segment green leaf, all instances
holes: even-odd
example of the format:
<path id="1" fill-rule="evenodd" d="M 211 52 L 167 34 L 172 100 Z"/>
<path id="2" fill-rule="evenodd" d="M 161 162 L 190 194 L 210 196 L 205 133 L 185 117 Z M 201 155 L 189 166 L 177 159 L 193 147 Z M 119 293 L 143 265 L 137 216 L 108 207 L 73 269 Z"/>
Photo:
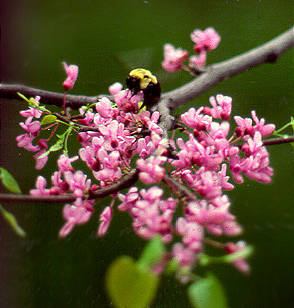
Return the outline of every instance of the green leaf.
<path id="1" fill-rule="evenodd" d="M 40 156 L 39 155 L 39 159 L 49 155 L 51 151 L 52 152 L 58 151 L 64 148 L 63 147 L 64 140 L 58 140 L 55 144 L 50 147 L 49 150 L 44 153 Z"/>
<path id="2" fill-rule="evenodd" d="M 139 260 L 138 259 L 138 264 L 148 269 L 153 266 L 159 263 L 165 250 L 165 248 L 160 236 L 156 236 L 147 244 Z"/>
<path id="3" fill-rule="evenodd" d="M 41 121 L 41 125 L 45 125 L 50 124 L 56 122 L 57 118 L 55 115 L 47 115 L 43 117 Z"/>
<path id="4" fill-rule="evenodd" d="M 0 168 L 0 178 L 3 184 L 10 192 L 17 193 L 21 193 L 21 190 L 17 182 L 11 174 L 5 169 L 1 167 Z"/>
<path id="5" fill-rule="evenodd" d="M 50 147 L 49 151 L 52 152 L 58 151 L 62 149 L 63 147 L 63 143 L 64 141 L 62 140 L 58 140 L 55 144 Z"/>
<path id="6" fill-rule="evenodd" d="M 209 273 L 207 277 L 197 281 L 190 285 L 188 289 L 188 295 L 193 307 L 198 308 L 227 308 L 226 298 L 221 284 L 218 280 L 213 274 Z"/>
<path id="7" fill-rule="evenodd" d="M 145 308 L 150 304 L 156 293 L 159 279 L 156 275 L 138 265 L 128 256 L 122 256 L 113 262 L 108 269 L 106 276 L 106 287 L 110 297 L 115 307 L 120 308 Z"/>
<path id="8" fill-rule="evenodd" d="M 26 235 L 25 231 L 20 227 L 16 219 L 13 214 L 9 212 L 2 207 L 2 205 L 0 205 L 0 211 L 3 217 L 8 223 L 16 233 L 17 234 L 22 237 L 25 237 Z"/>

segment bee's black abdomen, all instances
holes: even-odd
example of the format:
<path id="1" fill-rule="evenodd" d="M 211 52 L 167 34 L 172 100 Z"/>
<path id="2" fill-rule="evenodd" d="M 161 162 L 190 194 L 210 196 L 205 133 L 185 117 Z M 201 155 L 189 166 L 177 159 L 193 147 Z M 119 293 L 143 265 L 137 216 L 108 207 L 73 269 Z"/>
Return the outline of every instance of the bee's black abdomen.
<path id="1" fill-rule="evenodd" d="M 147 107 L 151 107 L 157 103 L 160 97 L 161 93 L 161 88 L 159 82 L 156 84 L 150 82 L 146 89 L 143 91 L 144 95 L 144 105 Z"/>

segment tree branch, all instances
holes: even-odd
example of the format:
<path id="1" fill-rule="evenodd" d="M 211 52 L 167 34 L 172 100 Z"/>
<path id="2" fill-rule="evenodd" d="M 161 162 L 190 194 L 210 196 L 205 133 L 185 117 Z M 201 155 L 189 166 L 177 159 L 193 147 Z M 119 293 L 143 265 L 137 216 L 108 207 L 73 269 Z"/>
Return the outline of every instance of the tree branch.
<path id="1" fill-rule="evenodd" d="M 74 201 L 77 197 L 73 195 L 62 195 L 36 196 L 21 194 L 10 194 L 0 193 L 0 202 L 11 202 L 32 203 L 36 202 L 49 203 L 66 203 L 66 202 L 70 203 Z M 99 199 L 118 192 L 133 185 L 138 179 L 138 170 L 133 170 L 128 174 L 123 177 L 122 180 L 108 187 L 94 191 L 95 192 L 89 191 L 89 199 Z"/>
<path id="2" fill-rule="evenodd" d="M 286 51 L 294 46 L 294 26 L 287 31 L 270 41 L 260 46 L 240 55 L 214 65 L 208 67 L 205 73 L 196 78 L 192 81 L 176 89 L 166 93 L 161 97 L 169 100 L 169 107 L 175 108 L 197 97 L 220 82 L 250 69 L 264 63 L 273 63 Z"/>
<path id="3" fill-rule="evenodd" d="M 285 52 L 294 46 L 294 26 L 287 31 L 270 41 L 260 46 L 240 55 L 214 65 L 209 66 L 205 72 L 190 82 L 174 90 L 163 94 L 158 106 L 159 109 L 164 103 L 171 108 L 175 108 L 197 97 L 220 82 L 250 69 L 264 63 L 273 63 Z M 0 83 L 0 98 L 15 99 L 20 99 L 16 92 L 19 92 L 28 97 L 41 96 L 41 102 L 61 107 L 63 100 L 63 93 L 51 92 L 20 85 L 12 85 Z M 98 99 L 106 95 L 91 96 L 93 97 L 78 95 L 66 95 L 67 105 L 73 109 L 77 109 L 84 105 L 89 104 L 96 103 Z M 172 125 L 171 121 L 168 122 Z"/>

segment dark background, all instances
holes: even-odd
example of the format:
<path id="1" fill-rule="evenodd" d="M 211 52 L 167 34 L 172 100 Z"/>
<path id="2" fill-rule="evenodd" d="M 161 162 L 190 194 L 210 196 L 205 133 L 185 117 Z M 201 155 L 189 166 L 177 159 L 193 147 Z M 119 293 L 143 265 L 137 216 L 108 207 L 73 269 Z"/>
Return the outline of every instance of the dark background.
<path id="1" fill-rule="evenodd" d="M 191 80 L 187 73 L 168 74 L 161 69 L 163 45 L 167 42 L 192 51 L 191 32 L 196 28 L 204 29 L 212 25 L 222 37 L 221 45 L 208 56 L 209 63 L 221 61 L 250 49 L 274 37 L 292 26 L 294 14 L 293 1 L 266 1 L 250 0 L 246 1 L 220 0 L 203 1 L 189 0 L 164 0 L 94 1 L 86 0 L 18 1 L 2 1 L 0 10 L 1 34 L 1 82 L 20 83 L 54 91 L 62 91 L 61 84 L 65 77 L 61 61 L 79 65 L 80 71 L 77 83 L 72 93 L 90 95 L 106 93 L 109 85 L 116 81 L 123 82 L 129 70 L 138 66 L 148 68 L 158 76 L 164 92 Z M 134 235 L 130 226 L 130 219 L 124 214 L 116 214 L 108 233 L 102 240 L 96 237 L 97 225 L 100 208 L 108 203 L 109 198 L 96 205 L 97 210 L 89 223 L 75 229 L 65 240 L 58 239 L 58 232 L 63 223 L 62 205 L 20 204 L 6 205 L 16 216 L 27 233 L 26 239 L 19 239 L 0 217 L 0 307 L 110 307 L 104 288 L 104 278 L 106 267 L 117 257 L 124 254 L 137 258 L 145 243 Z M 211 268 L 223 283 L 231 307 L 293 307 L 294 299 L 293 265 L 294 249 L 294 182 L 293 178 L 294 156 L 293 149 L 289 144 L 269 148 L 272 165 L 275 171 L 272 184 L 263 185 L 248 180 L 229 194 L 233 209 L 245 231 L 243 238 L 255 247 L 255 252 L 250 261 L 252 269 L 251 275 L 244 277 L 231 266 L 219 265 Z M 294 49 L 283 55 L 275 65 L 266 64 L 223 82 L 184 107 L 207 104 L 209 96 L 219 93 L 233 96 L 233 113 L 248 117 L 252 108 L 269 122 L 273 122 L 279 127 L 288 121 L 294 110 L 293 78 L 294 72 Z M 22 102 L 1 100 L 1 165 L 9 170 L 19 182 L 24 192 L 28 192 L 34 185 L 38 173 L 34 168 L 34 162 L 30 153 L 16 147 L 15 137 L 22 132 L 17 123 L 21 120 L 18 111 L 26 108 Z M 184 288 L 172 279 L 163 279 L 155 301 L 152 308 L 189 307 Z M 56 168 L 52 155 L 47 169 L 40 172 L 48 178 Z M 72 156 L 77 151 L 73 145 Z"/>

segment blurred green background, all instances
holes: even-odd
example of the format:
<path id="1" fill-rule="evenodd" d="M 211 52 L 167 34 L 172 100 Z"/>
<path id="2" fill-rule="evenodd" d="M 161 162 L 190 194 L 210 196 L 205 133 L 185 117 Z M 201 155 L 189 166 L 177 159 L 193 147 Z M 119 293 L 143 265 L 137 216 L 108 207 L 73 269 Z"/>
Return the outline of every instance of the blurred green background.
<path id="1" fill-rule="evenodd" d="M 1 82 L 20 83 L 48 90 L 62 91 L 61 84 L 65 77 L 61 61 L 79 65 L 80 71 L 78 81 L 72 93 L 90 95 L 106 93 L 109 85 L 116 81 L 123 82 L 129 70 L 139 66 L 148 68 L 158 76 L 164 92 L 191 80 L 187 73 L 168 74 L 160 68 L 163 57 L 163 45 L 168 42 L 191 51 L 190 33 L 196 28 L 214 27 L 222 37 L 221 45 L 208 56 L 209 63 L 221 61 L 250 49 L 274 37 L 292 26 L 294 14 L 294 1 L 254 0 L 243 1 L 223 0 L 198 1 L 194 0 L 144 0 L 117 1 L 73 0 L 56 1 L 13 0 L 1 3 Z M 134 235 L 130 226 L 131 220 L 125 214 L 117 213 L 113 219 L 109 233 L 101 240 L 96 237 L 98 217 L 102 207 L 108 203 L 108 199 L 95 206 L 97 210 L 89 223 L 74 229 L 70 236 L 62 240 L 58 239 L 58 232 L 63 223 L 61 212 L 62 205 L 21 204 L 7 205 L 27 232 L 26 239 L 19 239 L 0 217 L 0 307 L 112 307 L 105 294 L 104 277 L 107 266 L 117 257 L 124 254 L 138 257 L 145 243 Z M 245 229 L 243 238 L 255 247 L 255 252 L 250 261 L 252 273 L 245 277 L 230 266 L 220 265 L 210 268 L 224 284 L 230 307 L 294 307 L 294 153 L 290 144 L 270 147 L 271 163 L 275 170 L 272 185 L 262 185 L 248 180 L 230 193 L 232 209 Z M 233 97 L 233 113 L 248 116 L 253 108 L 258 115 L 280 127 L 294 115 L 294 50 L 290 50 L 274 65 L 264 65 L 223 82 L 184 107 L 207 104 L 209 96 L 222 93 Z M 18 112 L 26 107 L 23 103 L 1 100 L 1 165 L 15 175 L 25 193 L 33 187 L 38 174 L 30 153 L 16 147 L 15 137 L 22 132 L 17 123 L 22 120 Z M 189 307 L 184 288 L 174 280 L 164 278 L 152 307 L 157 308 Z M 53 155 L 46 170 L 40 172 L 48 178 L 56 168 Z"/>

